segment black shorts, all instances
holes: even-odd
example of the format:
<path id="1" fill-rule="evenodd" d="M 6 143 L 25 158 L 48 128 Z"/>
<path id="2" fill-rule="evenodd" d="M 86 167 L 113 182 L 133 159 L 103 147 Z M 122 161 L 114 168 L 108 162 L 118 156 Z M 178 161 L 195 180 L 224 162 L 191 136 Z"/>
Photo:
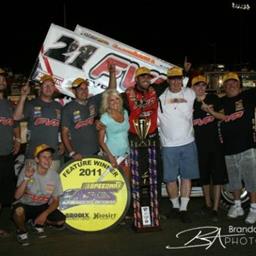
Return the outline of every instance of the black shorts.
<path id="1" fill-rule="evenodd" d="M 49 206 L 48 204 L 45 204 L 37 206 L 32 205 L 28 205 L 21 203 L 17 203 L 13 205 L 13 213 L 17 208 L 21 207 L 24 209 L 25 213 L 25 219 L 26 221 L 31 220 L 35 220 L 42 212 L 46 210 Z M 66 217 L 66 216 L 57 209 L 48 215 L 47 220 L 54 222 L 65 221 Z"/>
<path id="2" fill-rule="evenodd" d="M 0 156 L 0 204 L 4 205 L 9 206 L 11 205 L 14 199 L 14 194 L 16 187 L 16 178 L 14 168 L 14 156 L 12 154 L 4 156 Z"/>
<path id="3" fill-rule="evenodd" d="M 215 150 L 212 152 L 210 152 L 206 150 L 198 150 L 199 172 L 200 170 L 200 181 L 201 185 L 208 185 L 212 183 L 214 185 L 222 185 L 227 183 L 228 182 L 228 178 L 226 168 L 224 155 L 222 154 L 221 150 Z"/>

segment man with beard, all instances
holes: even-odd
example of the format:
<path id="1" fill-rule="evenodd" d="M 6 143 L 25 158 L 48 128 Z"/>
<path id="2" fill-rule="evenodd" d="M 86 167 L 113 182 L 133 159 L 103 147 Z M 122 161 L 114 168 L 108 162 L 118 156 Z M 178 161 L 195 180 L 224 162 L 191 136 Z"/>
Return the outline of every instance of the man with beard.
<path id="1" fill-rule="evenodd" d="M 53 162 L 50 170 L 58 171 L 60 167 L 60 155 L 63 154 L 64 150 L 63 144 L 59 142 L 60 123 L 62 106 L 57 102 L 53 100 L 53 96 L 55 91 L 55 83 L 53 77 L 47 75 L 43 75 L 40 79 L 41 84 L 40 89 L 40 96 L 28 102 L 26 102 L 27 97 L 30 92 L 30 87 L 27 85 L 21 88 L 21 94 L 20 99 L 16 108 L 14 115 L 14 120 L 20 120 L 22 119 L 28 121 L 28 142 L 26 150 L 26 157 L 27 161 L 34 161 L 33 157 L 33 153 L 37 145 L 44 143 L 54 148 L 55 152 L 53 156 Z"/>

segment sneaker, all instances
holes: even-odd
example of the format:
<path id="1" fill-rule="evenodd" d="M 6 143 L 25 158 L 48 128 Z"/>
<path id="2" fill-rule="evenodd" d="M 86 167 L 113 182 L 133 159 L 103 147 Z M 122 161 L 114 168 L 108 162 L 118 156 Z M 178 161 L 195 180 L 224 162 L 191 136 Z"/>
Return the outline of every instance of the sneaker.
<path id="1" fill-rule="evenodd" d="M 246 223 L 249 224 L 254 224 L 256 221 L 256 212 L 249 211 L 249 212 L 245 220 Z"/>
<path id="2" fill-rule="evenodd" d="M 244 211 L 242 207 L 240 206 L 232 205 L 234 206 L 231 206 L 228 212 L 227 216 L 230 218 L 236 218 L 240 216 L 243 216 L 244 215 Z"/>
<path id="3" fill-rule="evenodd" d="M 180 211 L 180 218 L 183 223 L 191 223 L 192 221 L 189 215 L 188 211 Z"/>
<path id="4" fill-rule="evenodd" d="M 34 232 L 37 234 L 38 238 L 42 239 L 47 237 L 46 233 L 45 235 L 44 227 L 40 226 L 36 226 L 38 225 L 34 226 Z"/>
<path id="5" fill-rule="evenodd" d="M 28 234 L 27 232 L 23 233 L 21 233 L 17 232 L 17 241 L 23 246 L 29 246 L 30 244 L 29 240 L 28 239 Z"/>

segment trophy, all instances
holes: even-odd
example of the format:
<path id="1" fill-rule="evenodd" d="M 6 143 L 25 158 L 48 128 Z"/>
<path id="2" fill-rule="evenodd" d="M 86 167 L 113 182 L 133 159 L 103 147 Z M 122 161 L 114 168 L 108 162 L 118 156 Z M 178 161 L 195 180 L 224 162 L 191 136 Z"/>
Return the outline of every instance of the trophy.
<path id="1" fill-rule="evenodd" d="M 137 232 L 142 232 L 159 230 L 160 226 L 159 219 L 158 203 L 157 192 L 157 175 L 155 155 L 156 150 L 156 146 L 155 141 L 152 141 L 148 136 L 149 130 L 151 126 L 151 119 L 143 117 L 138 119 L 133 120 L 134 127 L 138 138 L 131 142 L 131 158 L 132 162 L 131 166 L 132 176 L 132 183 L 134 215 L 134 227 Z"/>
<path id="2" fill-rule="evenodd" d="M 141 146 L 146 146 L 146 144 L 145 140 L 148 134 L 151 124 L 151 120 L 146 118 L 141 118 L 133 120 L 134 127 L 138 136 L 139 137 Z"/>

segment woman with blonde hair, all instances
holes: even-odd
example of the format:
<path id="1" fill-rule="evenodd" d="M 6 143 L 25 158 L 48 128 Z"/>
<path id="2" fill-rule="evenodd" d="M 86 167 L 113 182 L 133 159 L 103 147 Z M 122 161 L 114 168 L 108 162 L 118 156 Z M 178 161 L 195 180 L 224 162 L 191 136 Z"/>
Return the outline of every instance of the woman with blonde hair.
<path id="1" fill-rule="evenodd" d="M 101 148 L 103 152 L 111 163 L 114 168 L 120 165 L 129 177 L 128 168 L 128 163 L 127 158 L 129 151 L 128 133 L 129 127 L 128 112 L 123 109 L 123 101 L 120 95 L 117 90 L 109 89 L 104 92 L 102 96 L 101 111 L 101 116 L 100 121 L 105 125 L 105 129 L 99 129 L 99 143 Z"/>

